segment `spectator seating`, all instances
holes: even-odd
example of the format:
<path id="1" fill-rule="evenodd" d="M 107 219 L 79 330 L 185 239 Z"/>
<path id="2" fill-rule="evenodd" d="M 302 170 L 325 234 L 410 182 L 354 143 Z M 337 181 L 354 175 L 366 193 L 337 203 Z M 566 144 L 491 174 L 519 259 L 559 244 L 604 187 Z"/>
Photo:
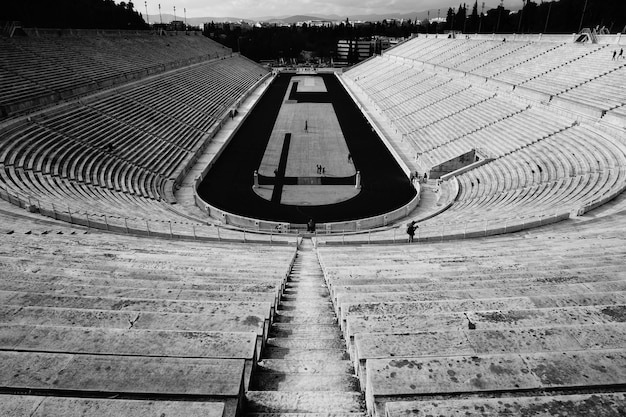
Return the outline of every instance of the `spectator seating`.
<path id="1" fill-rule="evenodd" d="M 77 215 L 97 217 L 108 216 L 108 221 L 116 218 L 127 226 L 128 220 L 189 223 L 188 219 L 178 216 L 170 209 L 166 187 L 177 178 L 199 149 L 203 147 L 230 107 L 268 71 L 238 55 L 224 59 L 204 62 L 122 87 L 112 92 L 90 98 L 54 111 L 41 114 L 5 127 L 0 145 L 0 188 L 20 193 L 37 202 Z M 194 226 L 203 226 L 197 221 Z"/>
<path id="2" fill-rule="evenodd" d="M 626 146 L 616 129 L 597 129 L 592 122 L 578 120 L 570 113 L 555 110 L 553 106 L 520 96 L 515 90 L 494 89 L 475 78 L 455 75 L 446 68 L 474 67 L 477 75 L 485 75 L 478 70 L 492 67 L 493 63 L 519 55 L 524 59 L 487 76 L 493 79 L 586 105 L 600 100 L 604 109 L 615 109 L 614 114 L 620 115 L 620 93 L 616 92 L 609 98 L 614 85 L 619 85 L 626 69 L 621 61 L 605 62 L 609 52 L 605 45 L 560 44 L 547 42 L 507 42 L 418 38 L 407 42 L 344 73 L 354 87 L 360 89 L 372 102 L 374 107 L 396 131 L 388 139 L 410 145 L 418 172 L 428 172 L 434 167 L 473 150 L 480 150 L 481 157 L 490 157 L 494 161 L 457 176 L 460 193 L 447 211 L 422 223 L 420 234 L 429 229 L 441 237 L 445 227 L 450 235 L 464 236 L 470 222 L 489 222 L 501 224 L 506 231 L 508 223 L 528 223 L 523 219 L 539 218 L 577 211 L 582 207 L 591 207 L 620 193 L 626 186 Z M 396 230 L 371 234 L 368 239 L 395 240 Z M 578 102 L 576 91 L 582 92 Z M 595 94 L 593 84 L 599 87 Z"/>
<path id="3" fill-rule="evenodd" d="M 0 118 L 28 111 L 40 106 L 52 104 L 61 99 L 66 99 L 145 77 L 149 75 L 231 54 L 230 50 L 194 32 L 192 36 L 179 35 L 173 36 L 158 36 L 154 33 L 122 32 L 118 34 L 78 35 L 52 35 L 0 38 L 0 89 L 5 93 L 0 99 Z"/>
<path id="4" fill-rule="evenodd" d="M 351 356 L 365 392 L 369 410 L 376 416 L 425 415 L 439 403 L 445 408 L 436 412 L 454 416 L 473 404 L 502 407 L 483 397 L 497 391 L 502 401 L 515 402 L 520 409 L 531 407 L 533 397 L 549 388 L 565 393 L 570 389 L 579 396 L 544 397 L 545 402 L 570 401 L 582 403 L 598 396 L 598 407 L 623 407 L 624 397 L 618 392 L 615 406 L 612 400 L 613 392 L 606 384 L 622 384 L 626 377 L 623 342 L 626 332 L 624 323 L 626 276 L 621 266 L 623 254 L 619 217 L 612 216 L 572 228 L 571 222 L 526 235 L 511 235 L 474 240 L 463 245 L 451 242 L 414 246 L 362 246 L 318 249 L 320 260 Z M 440 396 L 446 396 L 445 406 L 440 401 Z"/>
<path id="5" fill-rule="evenodd" d="M 273 248 L 215 244 L 205 248 L 189 243 L 85 233 L 84 229 L 37 223 L 28 220 L 1 215 L 3 225 L 13 225 L 10 231 L 3 230 L 2 276 L 0 280 L 0 348 L 3 388 L 10 393 L 30 392 L 46 396 L 61 396 L 50 400 L 52 409 L 86 401 L 98 406 L 97 394 L 92 400 L 63 400 L 63 393 L 106 393 L 106 397 L 155 399 L 160 398 L 210 399 L 222 404 L 224 416 L 235 416 L 255 365 L 268 336 L 269 326 L 295 255 L 294 247 Z M 1 410 L 21 402 L 3 396 Z M 151 409 L 157 405 L 132 402 L 141 409 Z M 176 407 L 165 402 L 162 407 Z M 198 404 L 199 410 L 209 406 Z"/>
<path id="6" fill-rule="evenodd" d="M 520 87 L 546 95 L 561 97 L 568 100 L 605 111 L 626 104 L 626 98 L 614 86 L 622 85 L 626 72 L 626 62 L 622 60 L 611 60 L 614 49 L 608 45 L 553 42 L 549 41 L 536 42 L 522 41 L 505 42 L 492 40 L 450 39 L 420 37 L 407 42 L 388 51 L 383 55 L 402 59 L 408 64 L 415 65 L 430 64 L 442 69 L 451 69 Z"/>

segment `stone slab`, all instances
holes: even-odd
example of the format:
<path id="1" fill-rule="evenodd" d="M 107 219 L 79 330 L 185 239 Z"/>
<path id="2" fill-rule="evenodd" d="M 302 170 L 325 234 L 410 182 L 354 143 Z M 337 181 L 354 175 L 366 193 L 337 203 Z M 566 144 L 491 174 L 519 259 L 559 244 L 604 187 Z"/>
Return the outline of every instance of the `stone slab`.
<path id="1" fill-rule="evenodd" d="M 603 293 L 575 294 L 559 295 L 537 296 L 530 297 L 537 308 L 556 307 L 578 306 L 589 305 L 605 305 L 626 304 L 626 292 L 607 292 Z"/>
<path id="2" fill-rule="evenodd" d="M 90 286 L 109 287 L 114 286 L 128 288 L 144 288 L 178 290 L 213 291 L 258 292 L 273 292 L 281 289 L 284 278 L 276 279 L 255 280 L 253 284 L 242 278 L 241 282 L 218 282 L 209 282 L 205 279 L 179 281 L 149 280 L 118 277 L 113 278 L 107 277 L 77 277 L 39 274 L 8 273 L 0 277 L 0 289 L 12 291 L 24 291 L 41 292 L 40 288 L 56 289 L 60 290 L 69 285 L 76 286 Z"/>
<path id="3" fill-rule="evenodd" d="M 255 332 L 259 336 L 265 335 L 265 317 L 253 311 L 240 310 L 229 314 L 159 313 L 155 312 L 137 311 L 88 310 L 67 308 L 45 307 L 34 307 L 0 306 L 0 323 L 9 324 L 60 326 L 106 328 L 127 329 L 131 327 L 131 321 L 134 329 L 167 330 Z"/>
<path id="4" fill-rule="evenodd" d="M 386 417 L 454 417 L 511 415 L 541 417 L 566 416 L 621 416 L 626 415 L 626 395 L 622 393 L 600 393 L 598 394 L 537 396 L 463 399 L 457 400 L 392 401 L 385 403 Z"/>
<path id="5" fill-rule="evenodd" d="M 422 278 L 416 283 L 417 278 L 405 279 L 378 279 L 376 284 L 364 283 L 360 279 L 350 285 L 336 284 L 331 286 L 333 294 L 348 293 L 404 292 L 438 291 L 445 285 L 446 291 L 455 290 L 470 290 L 500 287 L 514 287 L 518 288 L 531 285 L 538 286 L 553 283 L 551 279 L 541 276 L 513 278 L 495 278 L 491 280 L 470 281 L 466 280 L 454 281 L 445 281 L 444 285 L 440 280 L 426 279 Z M 583 283 L 591 288 L 595 287 L 602 288 L 609 282 L 619 288 L 626 283 L 625 279 L 614 281 L 615 276 L 601 273 L 579 275 L 575 274 L 565 277 L 554 277 L 555 282 L 574 284 Z M 603 291 L 599 289 L 593 292 Z"/>
<path id="6" fill-rule="evenodd" d="M 374 359 L 367 361 L 367 396 L 371 398 L 377 396 L 389 396 L 493 391 L 514 391 L 523 389 L 587 387 L 626 383 L 626 350 L 607 350 L 493 355 L 465 356 L 430 358 Z"/>
<path id="7" fill-rule="evenodd" d="M 267 391 L 249 391 L 246 393 L 247 405 L 247 411 L 253 413 L 327 413 L 331 410 L 335 413 L 356 413 L 361 412 L 361 394 L 354 392 L 289 392 Z"/>
<path id="8" fill-rule="evenodd" d="M 413 302 L 399 303 L 389 302 L 354 304 L 348 304 L 342 311 L 342 329 L 347 315 L 371 315 L 394 314 L 406 315 L 421 314 L 431 314 L 451 312 L 460 312 L 480 310 L 523 309 L 536 308 L 535 304 L 527 297 L 514 297 L 505 299 L 467 300 L 455 300 L 435 301 Z"/>
<path id="9" fill-rule="evenodd" d="M 386 301 L 405 302 L 420 301 L 443 300 L 484 299 L 488 299 L 512 297 L 531 296 L 554 294 L 589 294 L 590 288 L 580 283 L 575 284 L 559 284 L 523 286 L 502 287 L 496 288 L 484 288 L 456 290 L 443 290 L 429 291 L 425 290 L 409 291 L 383 292 L 380 290 L 369 293 L 359 293 L 335 292 L 337 304 L 352 303 L 363 303 L 377 301 L 381 302 Z"/>
<path id="10" fill-rule="evenodd" d="M 211 397 L 238 397 L 241 393 L 245 360 L 230 359 L 196 359 L 106 356 L 21 352 L 0 352 L 0 386 L 16 389 L 49 390 L 66 390 L 88 392 L 104 392 L 134 394 L 185 395 L 199 395 Z"/>
<path id="11" fill-rule="evenodd" d="M 519 355 L 502 355 L 500 356 L 472 356 L 384 359 L 371 359 L 366 361 L 367 373 L 367 396 L 393 396 L 423 394 L 436 394 L 466 392 L 495 391 L 502 389 L 535 389 L 541 386 L 540 379 L 527 371 L 527 366 Z"/>
<path id="12" fill-rule="evenodd" d="M 366 315 L 356 315 L 347 317 L 345 329 L 346 333 L 350 338 L 359 333 L 382 333 L 397 334 L 422 332 L 432 330 L 463 330 L 468 328 L 468 317 L 478 330 L 491 329 L 506 329 L 514 327 L 534 327 L 618 323 L 626 323 L 626 305 L 615 305 L 611 306 L 588 306 L 536 309 L 506 310 L 508 309 L 449 313 L 402 315 L 404 314 Z"/>
<path id="13" fill-rule="evenodd" d="M 52 416 L 75 417 L 93 416 L 106 417 L 150 417 L 154 416 L 167 417 L 175 417 L 183 415 L 187 417 L 224 417 L 225 404 L 221 402 L 165 401 L 131 400 L 117 399 L 96 399 L 61 397 L 29 396 L 13 395 L 0 395 L 0 415 L 15 417 L 47 417 Z"/>
<path id="14" fill-rule="evenodd" d="M 368 359 L 398 357 L 465 355 L 472 355 L 474 351 L 467 336 L 464 332 L 458 331 L 456 332 L 426 332 L 402 335 L 386 334 L 356 334 L 354 340 L 356 357 L 359 361 Z"/>
<path id="15" fill-rule="evenodd" d="M 103 297 L 92 296 L 86 297 L 43 294 L 20 292 L 0 291 L 0 303 L 7 305 L 51 307 L 61 307 L 81 309 L 115 310 L 150 311 L 154 312 L 218 314 L 235 314 L 242 311 L 248 311 L 262 315 L 269 320 L 272 309 L 272 303 L 267 302 L 219 301 L 205 301 L 167 300 L 151 299 Z"/>
<path id="16" fill-rule="evenodd" d="M 49 294 L 69 296 L 92 297 L 118 297 L 142 299 L 184 300 L 193 301 L 265 301 L 274 303 L 277 291 L 267 292 L 256 291 L 252 292 L 226 291 L 213 291 L 186 289 L 166 288 L 159 289 L 153 288 L 124 287 L 117 285 L 98 286 L 92 285 L 60 284 L 29 282 L 31 283 L 14 283 L 0 283 L 0 289 L 5 291 L 24 292 L 40 294 Z"/>
<path id="17" fill-rule="evenodd" d="M 576 350 L 583 348 L 575 337 L 571 333 L 572 328 L 568 327 L 556 328 L 552 327 L 550 328 L 531 328 L 492 330 L 469 330 L 465 332 L 475 354 L 496 353 L 531 352 Z"/>
<path id="18" fill-rule="evenodd" d="M 360 333 L 378 333 L 399 334 L 423 332 L 435 329 L 462 330 L 467 328 L 467 320 L 462 313 L 442 313 L 440 314 L 425 314 L 405 315 L 401 314 L 375 315 L 356 315 L 347 317 L 345 329 L 347 337 L 351 338 Z"/>
<path id="19" fill-rule="evenodd" d="M 0 324 L 0 350 L 40 351 L 64 353 L 155 356 L 165 357 L 255 359 L 257 333 L 210 332 L 120 329 L 31 326 Z"/>

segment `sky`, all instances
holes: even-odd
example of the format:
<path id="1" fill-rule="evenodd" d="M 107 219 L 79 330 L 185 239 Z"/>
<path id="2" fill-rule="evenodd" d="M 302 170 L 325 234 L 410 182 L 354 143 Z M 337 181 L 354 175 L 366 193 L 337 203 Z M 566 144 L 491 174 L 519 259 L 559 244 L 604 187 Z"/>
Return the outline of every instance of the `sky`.
<path id="1" fill-rule="evenodd" d="M 159 11 L 158 7 L 160 3 L 162 14 L 173 14 L 176 6 L 176 17 L 182 17 L 186 8 L 186 17 L 235 17 L 251 19 L 257 17 L 304 15 L 337 15 L 341 17 L 368 14 L 400 13 L 417 12 L 431 10 L 431 16 L 436 15 L 439 8 L 443 16 L 449 7 L 457 8 L 459 4 L 465 1 L 470 11 L 473 6 L 474 0 L 226 0 L 147 0 L 148 15 L 158 15 Z M 483 1 L 485 2 L 485 10 L 496 7 L 501 0 L 479 0 L 478 4 L 479 10 Z M 522 4 L 522 0 L 504 0 L 504 7 L 518 9 Z M 146 9 L 144 1 L 136 0 L 134 4 L 136 10 L 144 14 Z"/>

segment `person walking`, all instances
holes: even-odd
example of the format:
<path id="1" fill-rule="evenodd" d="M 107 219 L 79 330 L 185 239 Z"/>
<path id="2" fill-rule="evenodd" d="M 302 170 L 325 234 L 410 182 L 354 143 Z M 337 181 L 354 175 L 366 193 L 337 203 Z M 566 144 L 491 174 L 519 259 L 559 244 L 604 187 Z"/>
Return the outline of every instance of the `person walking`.
<path id="1" fill-rule="evenodd" d="M 305 120 L 305 132 L 308 132 L 308 120 Z"/>
<path id="2" fill-rule="evenodd" d="M 416 223 L 416 221 L 412 221 L 407 225 L 407 229 L 406 232 L 408 235 L 408 243 L 413 243 L 414 240 L 414 236 L 415 232 L 418 227 Z"/>

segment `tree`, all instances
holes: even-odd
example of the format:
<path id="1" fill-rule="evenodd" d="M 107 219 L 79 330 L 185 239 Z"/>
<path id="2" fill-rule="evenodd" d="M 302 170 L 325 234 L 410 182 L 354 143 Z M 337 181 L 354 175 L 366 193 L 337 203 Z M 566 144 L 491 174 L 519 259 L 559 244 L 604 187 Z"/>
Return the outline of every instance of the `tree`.
<path id="1" fill-rule="evenodd" d="M 478 30 L 479 23 L 478 4 L 477 0 L 476 0 L 473 6 L 471 15 L 470 15 L 466 29 L 467 32 L 477 32 Z"/>

